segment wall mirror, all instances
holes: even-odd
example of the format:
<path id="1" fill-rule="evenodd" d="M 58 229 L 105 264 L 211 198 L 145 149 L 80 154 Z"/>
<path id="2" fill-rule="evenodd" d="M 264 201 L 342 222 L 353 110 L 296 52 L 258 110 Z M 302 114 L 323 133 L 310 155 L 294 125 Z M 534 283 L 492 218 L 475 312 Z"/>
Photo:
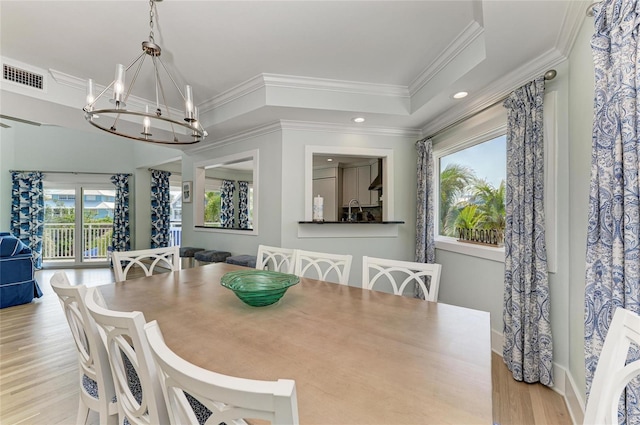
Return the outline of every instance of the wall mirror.
<path id="1" fill-rule="evenodd" d="M 245 234 L 257 234 L 258 218 L 258 150 L 255 150 L 200 162 L 194 164 L 194 223 L 196 228 Z"/>
<path id="2" fill-rule="evenodd" d="M 389 149 L 377 149 L 328 146 L 307 146 L 305 154 L 305 221 L 312 221 L 314 198 L 321 197 L 323 205 L 323 221 L 328 222 L 348 221 L 355 222 L 377 222 L 394 220 L 393 201 L 393 151 Z"/>

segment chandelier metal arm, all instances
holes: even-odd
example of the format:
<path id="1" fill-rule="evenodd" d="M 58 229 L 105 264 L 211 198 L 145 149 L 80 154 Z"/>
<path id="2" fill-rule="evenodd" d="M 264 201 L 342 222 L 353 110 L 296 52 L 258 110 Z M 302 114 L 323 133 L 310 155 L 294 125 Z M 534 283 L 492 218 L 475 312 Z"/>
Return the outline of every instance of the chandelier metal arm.
<path id="1" fill-rule="evenodd" d="M 169 77 L 175 87 L 184 101 L 186 101 L 186 99 L 184 93 L 183 93 L 178 85 L 169 72 L 166 66 L 160 57 L 157 57 L 158 60 Z"/>
<path id="2" fill-rule="evenodd" d="M 154 66 L 159 89 L 162 100 L 166 106 L 167 105 L 166 96 L 165 98 L 164 88 L 161 81 L 159 77 L 159 72 L 157 66 Z M 175 132 L 175 128 L 173 124 L 173 120 L 171 116 L 171 112 L 167 106 L 167 118 L 169 119 L 170 125 L 174 140 L 178 140 Z M 154 65 L 157 58 L 159 61 L 159 57 L 153 57 Z"/>

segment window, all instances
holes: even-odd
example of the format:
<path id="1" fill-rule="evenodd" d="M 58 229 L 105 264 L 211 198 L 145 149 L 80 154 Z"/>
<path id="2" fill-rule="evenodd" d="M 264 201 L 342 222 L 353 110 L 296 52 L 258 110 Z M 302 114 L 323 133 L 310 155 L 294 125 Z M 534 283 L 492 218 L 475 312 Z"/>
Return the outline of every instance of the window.
<path id="1" fill-rule="evenodd" d="M 113 227 L 114 203 L 103 200 L 116 198 L 112 183 L 108 181 L 108 176 L 100 175 L 81 176 L 64 174 L 55 174 L 44 181 L 44 203 L 43 260 L 47 266 L 64 265 L 106 264 L 108 260 L 108 251 L 111 244 Z"/>
<path id="2" fill-rule="evenodd" d="M 220 188 L 222 180 L 205 178 L 204 207 L 204 222 L 205 226 L 220 226 L 220 219 L 221 199 Z"/>
<path id="3" fill-rule="evenodd" d="M 506 143 L 506 136 L 504 134 L 442 156 L 438 158 L 439 198 L 438 234 L 442 236 L 454 237 L 458 239 L 491 244 L 501 244 L 505 223 Z"/>
<path id="4" fill-rule="evenodd" d="M 495 243 L 502 244 L 500 228 L 504 229 L 504 186 L 501 182 L 506 181 L 506 114 L 500 104 L 499 107 L 473 118 L 447 134 L 434 140 L 434 189 L 437 194 L 435 206 L 435 234 L 436 248 L 500 262 L 504 262 L 504 247 Z M 503 211 L 495 214 L 483 214 L 493 203 L 493 209 Z M 477 241 L 490 243 L 478 245 Z"/>
<path id="5" fill-rule="evenodd" d="M 181 246 L 182 220 L 182 176 L 178 173 L 172 173 L 169 178 L 170 194 L 170 240 L 169 242 L 170 246 Z"/>
<path id="6" fill-rule="evenodd" d="M 476 172 L 476 176 L 485 179 L 495 187 L 501 181 L 498 172 L 506 173 L 506 139 L 507 121 L 506 110 L 499 103 L 492 107 L 434 138 L 434 177 L 438 176 L 450 164 L 456 162 L 464 163 Z M 557 92 L 549 91 L 545 94 L 543 119 L 544 133 L 545 211 L 547 260 L 550 273 L 555 273 L 557 269 L 557 183 L 558 129 Z M 436 248 L 440 249 L 502 262 L 504 261 L 504 247 L 499 248 L 462 242 L 457 241 L 459 235 L 447 236 L 446 223 L 441 225 L 441 218 L 447 206 L 440 201 L 435 204 L 435 230 Z M 471 201 L 472 192 L 466 191 L 457 199 L 464 205 L 465 201 Z M 440 178 L 435 178 L 435 193 L 440 193 Z M 497 147 L 500 139 L 504 140 L 502 149 Z M 499 151 L 504 155 L 498 160 Z"/>
<path id="7" fill-rule="evenodd" d="M 197 231 L 226 232 L 247 235 L 258 235 L 258 197 L 259 154 L 258 149 L 200 162 L 194 164 L 194 208 L 194 226 Z M 222 206 L 221 191 L 222 180 L 229 180 L 234 189 L 228 203 Z M 247 202 L 244 201 L 244 190 L 240 188 L 247 187 Z M 230 220 L 223 225 L 221 218 L 226 218 Z M 226 227 L 233 222 L 233 227 Z"/>

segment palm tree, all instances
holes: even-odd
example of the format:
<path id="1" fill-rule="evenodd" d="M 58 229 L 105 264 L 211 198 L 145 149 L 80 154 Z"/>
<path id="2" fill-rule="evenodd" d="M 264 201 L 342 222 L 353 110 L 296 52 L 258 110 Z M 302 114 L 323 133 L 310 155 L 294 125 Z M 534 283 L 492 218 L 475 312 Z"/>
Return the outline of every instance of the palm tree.
<path id="1" fill-rule="evenodd" d="M 477 180 L 473 186 L 470 202 L 478 206 L 479 210 L 483 216 L 483 220 L 479 223 L 482 228 L 487 229 L 491 229 L 504 230 L 505 226 L 505 180 L 502 181 L 498 188 L 496 188 L 485 180 Z"/>
<path id="2" fill-rule="evenodd" d="M 460 211 L 464 207 L 459 205 L 460 199 L 466 192 L 468 187 L 475 179 L 475 172 L 471 168 L 457 164 L 451 162 L 440 174 L 440 225 L 441 233 L 448 236 L 454 236 L 455 232 L 455 222 Z"/>
<path id="3" fill-rule="evenodd" d="M 455 222 L 455 227 L 465 229 L 474 229 L 478 227 L 480 223 L 482 223 L 485 218 L 483 213 L 479 209 L 477 205 L 470 204 L 461 209 Z"/>

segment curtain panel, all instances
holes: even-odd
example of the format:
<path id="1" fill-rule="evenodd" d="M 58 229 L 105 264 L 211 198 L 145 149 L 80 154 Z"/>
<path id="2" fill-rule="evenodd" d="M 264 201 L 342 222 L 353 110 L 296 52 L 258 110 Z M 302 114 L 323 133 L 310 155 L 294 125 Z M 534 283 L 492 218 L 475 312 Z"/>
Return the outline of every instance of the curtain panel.
<path id="1" fill-rule="evenodd" d="M 116 187 L 114 210 L 112 248 L 113 251 L 126 251 L 130 250 L 130 233 L 129 210 L 129 174 L 116 174 L 111 177 L 112 182 Z"/>
<path id="2" fill-rule="evenodd" d="M 225 228 L 231 228 L 235 227 L 235 209 L 234 205 L 235 181 L 229 180 L 223 180 L 222 183 L 220 192 L 221 196 L 221 203 L 220 218 L 221 226 Z"/>
<path id="3" fill-rule="evenodd" d="M 170 215 L 171 199 L 169 178 L 171 174 L 170 172 L 158 170 L 151 170 L 151 248 L 158 248 L 170 246 Z"/>
<path id="4" fill-rule="evenodd" d="M 591 176 L 587 238 L 585 305 L 585 360 L 587 395 L 590 390 L 593 377 L 606 335 L 615 309 L 619 306 L 640 314 L 640 94 L 640 58 L 639 54 L 640 4 L 637 0 L 606 0 L 597 6 L 595 12 L 595 31 L 591 42 L 595 71 L 595 89 Z M 640 380 L 634 379 L 627 387 L 618 412 L 619 419 L 626 424 L 640 424 Z M 635 360 L 640 356 L 636 348 L 628 360 Z"/>
<path id="5" fill-rule="evenodd" d="M 505 100 L 504 105 L 508 112 L 507 149 L 507 168 L 505 206 L 506 215 L 505 238 L 505 281 L 503 314 L 504 324 L 504 336 L 503 359 L 516 380 L 530 383 L 539 382 L 548 386 L 553 386 L 553 350 L 550 317 L 550 307 L 545 238 L 544 194 L 543 114 L 544 78 L 540 77 L 516 90 Z"/>
<path id="6" fill-rule="evenodd" d="M 426 138 L 416 142 L 417 158 L 417 207 L 415 256 L 416 262 L 427 263 L 435 263 L 434 213 L 433 174 L 433 164 L 432 141 Z M 419 285 L 416 285 L 414 290 L 416 298 L 424 299 L 425 296 Z"/>
<path id="7" fill-rule="evenodd" d="M 43 174 L 40 172 L 12 172 L 11 229 L 12 234 L 26 245 L 32 250 L 33 254 L 34 267 L 38 269 L 42 268 L 42 246 L 44 226 L 44 207 Z"/>
<path id="8" fill-rule="evenodd" d="M 249 229 L 249 212 L 249 183 L 246 181 L 238 181 L 239 191 L 239 227 L 242 229 Z"/>

